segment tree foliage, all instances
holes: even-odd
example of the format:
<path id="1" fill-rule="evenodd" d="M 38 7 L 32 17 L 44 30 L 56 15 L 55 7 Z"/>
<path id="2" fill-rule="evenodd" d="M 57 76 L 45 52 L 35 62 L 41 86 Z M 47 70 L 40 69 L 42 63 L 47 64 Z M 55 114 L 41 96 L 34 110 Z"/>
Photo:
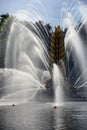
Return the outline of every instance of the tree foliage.
<path id="1" fill-rule="evenodd" d="M 8 12 L 7 14 L 4 14 L 0 15 L 0 31 L 2 27 L 5 22 L 5 21 L 9 16 Z"/>
<path id="2" fill-rule="evenodd" d="M 0 25 L 0 30 L 1 28 L 0 33 L 0 68 L 3 68 L 4 66 L 5 55 L 6 49 L 6 45 L 8 38 L 9 33 L 11 25 L 11 24 L 13 17 L 11 17 L 7 14 L 5 15 L 0 15 L 1 20 Z"/>

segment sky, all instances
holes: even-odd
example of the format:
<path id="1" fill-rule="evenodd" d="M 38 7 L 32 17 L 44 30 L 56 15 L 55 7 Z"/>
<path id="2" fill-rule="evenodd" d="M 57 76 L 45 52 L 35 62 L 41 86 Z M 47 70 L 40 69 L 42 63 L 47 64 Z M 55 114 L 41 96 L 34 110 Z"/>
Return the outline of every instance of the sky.
<path id="1" fill-rule="evenodd" d="M 30 11 L 34 9 L 37 8 L 38 12 L 37 10 L 38 15 L 40 12 L 40 16 L 45 18 L 42 18 L 44 21 L 44 19 L 47 21 L 45 22 L 52 23 L 56 24 L 59 18 L 57 18 L 61 16 L 59 16 L 60 12 L 60 8 L 59 10 L 61 3 L 62 0 L 61 1 L 59 0 L 0 0 L 0 14 L 4 13 L 8 13 L 12 14 L 16 13 L 20 14 L 17 12 L 22 12 L 23 14 L 23 10 L 28 10 L 26 11 L 33 13 Z M 22 18 L 25 16 L 22 14 L 21 18 Z M 29 6 L 33 6 L 33 9 L 31 9 L 31 7 Z M 34 16 L 35 18 L 35 13 Z"/>
<path id="2" fill-rule="evenodd" d="M 26 17 L 25 15 L 24 17 L 24 13 L 32 12 L 30 13 L 34 15 L 35 16 L 32 18 L 31 16 L 31 19 L 34 19 L 34 18 L 37 14 L 40 14 L 41 18 L 46 21 L 46 22 L 51 23 L 54 25 L 55 25 L 59 22 L 59 25 L 61 22 L 61 10 L 63 1 L 70 1 L 68 0 L 0 0 L 0 14 L 6 14 L 4 13 L 14 14 L 18 14 L 19 17 L 19 15 L 22 11 L 21 18 Z M 80 0 L 83 1 L 86 3 L 87 3 L 87 0 Z M 71 0 L 74 1 L 78 1 L 76 0 Z M 36 12 L 38 13 L 36 14 L 35 12 Z M 26 10 L 27 12 L 24 11 Z M 34 11 L 32 10 L 36 10 Z M 57 20 L 59 19 L 59 21 Z"/>

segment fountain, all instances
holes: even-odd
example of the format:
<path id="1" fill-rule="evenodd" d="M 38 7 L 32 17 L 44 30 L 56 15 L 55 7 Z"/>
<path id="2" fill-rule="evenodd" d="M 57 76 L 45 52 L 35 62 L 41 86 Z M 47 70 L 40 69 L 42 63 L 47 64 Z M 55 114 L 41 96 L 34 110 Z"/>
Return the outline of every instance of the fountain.
<path id="1" fill-rule="evenodd" d="M 46 102 L 51 100 L 47 100 L 47 99 L 51 99 L 53 96 L 52 91 L 55 91 L 56 98 L 56 102 L 58 102 L 57 98 L 58 98 L 57 94 L 58 90 L 60 94 L 61 89 L 60 91 L 61 82 L 60 84 L 61 76 L 60 72 L 59 70 L 55 64 L 53 66 L 53 87 L 49 86 L 50 83 L 52 85 L 49 80 L 52 78 L 52 76 L 50 72 L 50 67 L 49 62 L 50 58 L 49 53 L 47 46 L 47 43 L 43 43 L 46 41 L 44 40 L 45 38 L 48 43 L 49 37 L 49 33 L 47 29 L 42 25 L 44 33 L 42 38 L 42 35 L 40 31 L 38 31 L 37 26 L 32 23 L 29 23 L 29 28 L 23 23 L 14 18 L 11 24 L 10 31 L 6 45 L 5 67 L 4 69 L 0 69 L 0 77 L 2 77 L 4 79 L 2 85 L 3 83 L 3 86 L 0 91 L 1 91 L 1 101 L 20 101 L 25 102 L 35 97 L 37 99 L 38 96 L 40 100 L 42 95 L 42 99 L 41 101 L 45 99 L 43 99 L 44 95 L 46 96 Z M 58 83 L 56 80 L 59 78 Z M 57 71 L 58 74 L 54 73 Z M 60 99 L 59 97 L 59 101 L 60 103 Z M 46 88 L 47 83 L 48 85 Z M 39 95 L 39 94 L 40 92 L 40 98 Z"/>
<path id="2" fill-rule="evenodd" d="M 31 95 L 35 96 L 34 95 L 39 88 L 45 89 L 41 83 L 40 75 L 41 77 L 45 71 L 49 72 L 49 65 L 47 61 L 49 57 L 48 58 L 48 53 L 43 41 L 41 41 L 39 37 L 33 32 L 28 29 L 25 25 L 19 22 L 14 19 L 11 25 L 11 27 L 10 32 L 8 37 L 6 53 L 5 62 L 5 69 L 1 69 L 0 72 L 0 77 L 1 75 L 4 79 L 4 85 L 1 89 L 2 92 L 3 90 L 3 95 L 1 99 L 4 100 L 18 100 L 16 99 L 28 100 L 33 96 Z M 32 24 L 31 25 L 32 29 L 36 29 Z M 39 35 L 41 36 L 40 33 Z"/>
<path id="3" fill-rule="evenodd" d="M 87 23 L 86 10 L 86 5 L 83 3 L 79 1 L 78 2 L 72 1 L 69 8 L 67 3 L 66 1 L 64 5 L 65 15 L 63 19 L 62 18 L 62 23 L 64 28 L 67 28 L 67 32 L 65 38 L 65 50 L 67 59 L 66 68 L 68 81 L 71 83 L 75 91 L 77 96 L 84 97 L 86 98 L 87 86 L 87 64 L 86 57 L 87 53 L 86 52 L 87 46 L 85 42 L 85 38 L 84 34 L 81 34 L 81 31 L 86 32 L 87 30 L 86 25 L 87 27 Z M 70 7 L 73 5 L 73 6 L 71 9 Z M 81 23 L 78 22 L 81 21 Z M 74 11 L 75 13 L 72 12 Z M 85 25 L 85 30 L 84 28 Z M 78 25 L 79 23 L 79 27 Z M 84 92 L 81 92 L 82 91 Z"/>
<path id="4" fill-rule="evenodd" d="M 26 102 L 30 100 L 31 99 L 35 99 L 39 92 L 41 93 L 42 99 L 43 101 L 44 99 L 44 95 L 42 96 L 43 93 L 47 96 L 49 95 L 47 86 L 46 82 L 47 82 L 52 79 L 53 80 L 53 84 L 52 89 L 55 93 L 55 97 L 54 102 L 60 104 L 64 101 L 63 87 L 67 86 L 66 85 L 65 80 L 66 76 L 71 86 L 77 91 L 77 95 L 79 93 L 81 88 L 87 87 L 87 71 L 86 52 L 85 45 L 84 45 L 81 37 L 80 36 L 80 32 L 81 28 L 75 29 L 75 27 L 78 21 L 73 22 L 78 13 L 76 12 L 75 16 L 72 15 L 73 10 L 70 10 L 70 8 L 68 8 L 67 2 L 64 2 L 63 6 L 63 10 L 65 10 L 65 17 L 62 18 L 62 26 L 64 30 L 67 26 L 67 31 L 65 37 L 65 42 L 64 47 L 66 55 L 66 75 L 61 71 L 61 68 L 59 64 L 60 60 L 61 59 L 65 60 L 58 54 L 60 59 L 56 59 L 54 63 L 51 58 L 52 63 L 50 67 L 50 55 L 49 48 L 50 40 L 49 38 L 50 36 L 48 28 L 46 28 L 45 24 L 40 21 L 35 23 L 32 22 L 20 21 L 16 18 L 13 17 L 11 23 L 9 23 L 10 25 L 10 29 L 9 34 L 7 37 L 6 47 L 5 60 L 5 67 L 4 69 L 0 69 L 0 80 L 1 84 L 0 93 L 1 101 L 7 101 L 11 102 L 13 101 Z M 25 12 L 23 9 L 22 14 L 27 17 L 27 21 L 31 19 L 31 21 L 35 21 L 38 17 L 39 21 L 42 17 L 39 11 L 39 16 L 36 11 L 32 10 L 29 12 L 25 10 Z M 19 17 L 20 13 L 19 11 L 15 16 Z M 86 16 L 84 16 L 85 20 L 84 19 L 83 23 L 86 23 Z M 80 2 L 79 5 L 79 9 L 80 9 L 82 5 Z M 8 22 L 7 25 L 5 24 L 4 26 L 8 26 Z M 73 3 L 71 2 L 72 4 L 69 6 L 71 7 Z M 28 20 L 29 16 L 31 16 L 30 19 L 29 18 Z M 56 44 L 56 47 L 58 50 L 57 46 Z M 67 23 L 68 20 L 68 25 Z"/>
<path id="5" fill-rule="evenodd" d="M 53 82 L 55 89 L 54 87 L 55 91 L 55 98 L 54 105 L 55 107 L 61 105 L 64 101 L 63 97 L 64 98 L 63 90 L 64 82 L 63 76 L 59 67 L 55 64 L 53 64 Z"/>

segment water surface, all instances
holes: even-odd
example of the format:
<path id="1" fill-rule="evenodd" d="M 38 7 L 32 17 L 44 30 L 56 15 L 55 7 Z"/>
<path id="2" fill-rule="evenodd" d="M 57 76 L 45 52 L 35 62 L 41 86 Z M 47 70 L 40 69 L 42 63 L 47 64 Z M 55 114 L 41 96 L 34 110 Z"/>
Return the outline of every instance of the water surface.
<path id="1" fill-rule="evenodd" d="M 68 102 L 57 107 L 59 108 L 55 109 L 53 108 L 53 103 L 43 103 L 33 102 L 29 102 L 29 103 L 18 105 L 17 105 L 14 107 L 10 106 L 12 105 L 6 106 L 7 105 L 1 106 L 0 107 L 0 130 L 87 130 L 87 102 Z"/>

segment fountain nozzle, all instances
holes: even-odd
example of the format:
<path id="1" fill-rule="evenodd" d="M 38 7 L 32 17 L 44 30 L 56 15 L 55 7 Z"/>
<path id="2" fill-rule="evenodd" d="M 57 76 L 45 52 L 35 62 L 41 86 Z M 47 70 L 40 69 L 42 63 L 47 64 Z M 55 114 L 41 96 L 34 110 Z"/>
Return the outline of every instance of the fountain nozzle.
<path id="1" fill-rule="evenodd" d="M 54 109 L 57 109 L 58 106 L 54 106 Z"/>

